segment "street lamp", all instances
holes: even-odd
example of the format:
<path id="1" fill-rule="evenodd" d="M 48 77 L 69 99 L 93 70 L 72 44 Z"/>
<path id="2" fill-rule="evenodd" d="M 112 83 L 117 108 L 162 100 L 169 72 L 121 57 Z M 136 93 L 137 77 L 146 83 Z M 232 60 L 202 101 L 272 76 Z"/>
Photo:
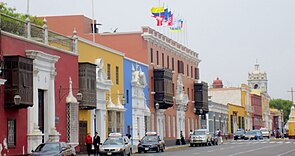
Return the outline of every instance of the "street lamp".
<path id="1" fill-rule="evenodd" d="M 77 101 L 82 101 L 83 97 L 82 93 L 79 91 L 77 94 Z"/>
<path id="2" fill-rule="evenodd" d="M 19 105 L 21 100 L 21 96 L 18 94 L 14 96 L 14 101 L 15 105 Z"/>
<path id="3" fill-rule="evenodd" d="M 155 106 L 156 110 L 160 109 L 159 108 L 159 103 L 156 103 Z"/>

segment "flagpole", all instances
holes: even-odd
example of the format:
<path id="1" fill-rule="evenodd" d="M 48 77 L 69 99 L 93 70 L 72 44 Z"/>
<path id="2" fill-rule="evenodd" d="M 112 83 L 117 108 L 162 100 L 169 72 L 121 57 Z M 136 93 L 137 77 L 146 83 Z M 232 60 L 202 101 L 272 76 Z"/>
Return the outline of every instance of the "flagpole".
<path id="1" fill-rule="evenodd" d="M 92 0 L 92 41 L 95 42 L 95 30 L 94 17 L 94 0 Z"/>
<path id="2" fill-rule="evenodd" d="M 29 2 L 30 4 L 29 0 L 27 0 L 27 14 L 29 17 Z"/>

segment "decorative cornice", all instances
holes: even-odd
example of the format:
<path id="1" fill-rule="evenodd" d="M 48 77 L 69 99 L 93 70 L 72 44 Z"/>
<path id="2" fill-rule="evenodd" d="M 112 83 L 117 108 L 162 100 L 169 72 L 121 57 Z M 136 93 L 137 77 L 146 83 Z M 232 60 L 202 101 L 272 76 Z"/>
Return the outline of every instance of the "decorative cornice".
<path id="1" fill-rule="evenodd" d="M 181 57 L 194 63 L 198 65 L 201 61 L 202 60 L 198 59 L 198 53 L 195 52 L 182 45 L 178 44 L 177 42 L 172 40 L 165 36 L 161 38 L 155 36 L 155 35 L 148 32 L 143 32 L 143 34 L 141 35 L 143 38 L 145 40 L 154 44 L 158 45 L 159 47 L 163 47 L 165 50 L 166 48 L 176 55 Z M 157 33 L 159 32 L 153 31 Z"/>

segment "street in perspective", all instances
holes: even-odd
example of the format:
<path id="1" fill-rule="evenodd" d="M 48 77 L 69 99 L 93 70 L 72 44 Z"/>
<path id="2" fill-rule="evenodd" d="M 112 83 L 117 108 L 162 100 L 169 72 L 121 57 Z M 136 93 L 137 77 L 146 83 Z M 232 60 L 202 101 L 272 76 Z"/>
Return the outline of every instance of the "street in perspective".
<path id="1" fill-rule="evenodd" d="M 164 156 L 295 156 L 295 105 L 294 101 L 295 73 L 295 17 L 295 0 L 257 0 L 253 1 L 237 0 L 129 0 L 125 1 L 111 0 L 1 0 L 0 5 L 0 156 L 16 156 L 20 155 L 47 156 Z"/>

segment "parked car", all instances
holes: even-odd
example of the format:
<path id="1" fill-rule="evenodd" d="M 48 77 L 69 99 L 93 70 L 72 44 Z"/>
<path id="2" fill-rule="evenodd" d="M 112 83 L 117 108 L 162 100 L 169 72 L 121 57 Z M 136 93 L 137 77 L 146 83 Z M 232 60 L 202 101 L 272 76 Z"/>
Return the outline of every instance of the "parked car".
<path id="1" fill-rule="evenodd" d="M 260 130 L 252 130 L 247 132 L 246 132 L 244 136 L 244 139 L 246 140 L 250 139 L 248 140 L 254 140 L 255 139 L 256 140 L 263 139 L 262 134 Z"/>
<path id="2" fill-rule="evenodd" d="M 100 147 L 99 150 L 99 154 L 100 156 L 109 155 L 120 155 L 125 156 L 123 155 L 128 155 L 130 156 L 132 153 L 132 146 L 130 142 L 130 141 L 127 136 L 123 136 L 119 133 L 110 133 L 108 138 L 105 141 Z"/>
<path id="3" fill-rule="evenodd" d="M 197 129 L 199 130 L 195 130 L 193 134 L 191 135 L 190 144 L 191 147 L 197 145 L 211 145 L 211 135 L 210 135 L 208 130 L 206 129 Z"/>
<path id="4" fill-rule="evenodd" d="M 164 140 L 161 140 L 159 136 L 158 136 L 156 132 L 147 132 L 145 136 L 141 139 L 138 145 L 138 153 L 144 152 L 145 153 L 149 151 L 154 151 L 158 152 L 160 151 L 164 152 L 165 148 L 165 144 Z"/>
<path id="5" fill-rule="evenodd" d="M 243 139 L 244 139 L 244 134 L 245 134 L 243 129 L 238 129 L 234 134 L 234 140 Z"/>
<path id="6" fill-rule="evenodd" d="M 35 150 L 32 150 L 32 154 L 29 155 L 36 156 L 46 156 L 50 155 L 55 156 L 75 156 L 76 154 L 75 149 L 71 146 L 68 144 L 64 142 L 50 142 L 46 143 L 43 143 L 38 146 Z"/>
<path id="7" fill-rule="evenodd" d="M 261 133 L 262 131 L 262 136 L 265 137 L 270 138 L 270 131 L 268 129 L 264 128 L 260 128 Z"/>

